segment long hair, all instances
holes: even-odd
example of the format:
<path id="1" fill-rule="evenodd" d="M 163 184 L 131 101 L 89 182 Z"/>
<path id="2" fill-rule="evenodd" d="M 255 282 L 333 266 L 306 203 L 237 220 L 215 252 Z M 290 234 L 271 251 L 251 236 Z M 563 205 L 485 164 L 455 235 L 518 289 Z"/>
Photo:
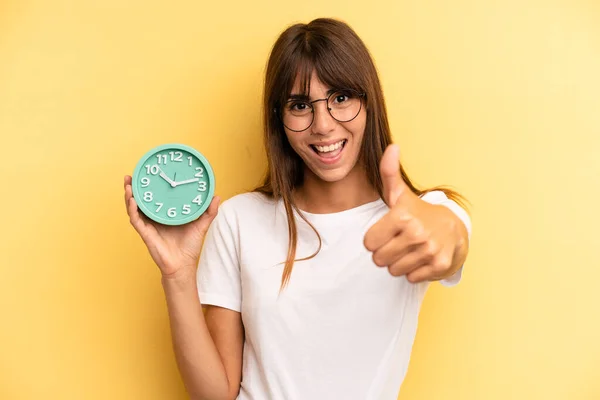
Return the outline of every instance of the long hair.
<path id="1" fill-rule="evenodd" d="M 267 65 L 264 85 L 263 102 L 264 141 L 267 157 L 267 169 L 263 184 L 253 190 L 276 200 L 282 199 L 287 214 L 289 245 L 281 282 L 281 290 L 289 281 L 294 261 L 302 261 L 314 257 L 321 249 L 321 238 L 316 230 L 298 209 L 292 198 L 293 190 L 303 183 L 304 166 L 302 160 L 289 144 L 279 115 L 280 109 L 289 96 L 297 77 L 304 92 L 308 95 L 311 74 L 314 70 L 320 81 L 332 88 L 350 88 L 364 93 L 367 118 L 359 159 L 365 167 L 368 180 L 383 199 L 383 185 L 379 169 L 379 164 L 385 149 L 392 142 L 384 98 L 377 71 L 368 49 L 352 28 L 342 21 L 326 18 L 318 18 L 307 24 L 294 24 L 282 32 L 274 44 Z M 319 239 L 319 247 L 313 255 L 299 260 L 295 260 L 297 240 L 297 229 L 294 211 L 314 230 Z M 461 195 L 447 188 L 439 187 L 423 190 L 416 188 L 400 164 L 400 173 L 407 185 L 415 194 L 420 195 L 432 190 L 443 190 L 449 198 L 461 202 Z"/>

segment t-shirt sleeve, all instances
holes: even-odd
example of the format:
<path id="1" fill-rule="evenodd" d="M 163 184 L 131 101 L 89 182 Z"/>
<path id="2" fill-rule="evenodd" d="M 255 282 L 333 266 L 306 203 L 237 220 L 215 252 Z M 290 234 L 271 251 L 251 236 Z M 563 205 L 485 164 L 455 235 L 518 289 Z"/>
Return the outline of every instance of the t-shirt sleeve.
<path id="1" fill-rule="evenodd" d="M 470 241 L 472 228 L 471 224 L 471 220 L 468 214 L 458 203 L 453 200 L 448 198 L 444 192 L 435 190 L 435 191 L 429 192 L 423 195 L 422 199 L 432 204 L 447 206 L 452 211 L 453 211 L 464 224 L 468 234 L 468 238 Z M 440 281 L 441 284 L 445 286 L 453 286 L 459 283 L 462 277 L 464 265 L 451 276 Z"/>
<path id="2" fill-rule="evenodd" d="M 199 261 L 197 273 L 197 287 L 201 304 L 218 306 L 241 312 L 241 291 L 240 268 L 238 246 L 238 237 L 236 230 L 235 216 L 228 213 L 227 203 L 222 203 L 218 213 L 207 231 Z"/>

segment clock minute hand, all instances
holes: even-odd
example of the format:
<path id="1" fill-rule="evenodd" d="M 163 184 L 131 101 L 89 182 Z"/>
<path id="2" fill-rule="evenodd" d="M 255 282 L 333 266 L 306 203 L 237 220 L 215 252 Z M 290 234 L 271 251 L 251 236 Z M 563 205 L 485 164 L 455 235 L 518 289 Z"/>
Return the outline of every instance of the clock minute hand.
<path id="1" fill-rule="evenodd" d="M 185 184 L 196 182 L 197 182 L 201 179 L 197 178 L 192 178 L 194 179 L 183 180 L 185 181 L 174 182 L 175 187 L 176 186 L 180 185 Z"/>

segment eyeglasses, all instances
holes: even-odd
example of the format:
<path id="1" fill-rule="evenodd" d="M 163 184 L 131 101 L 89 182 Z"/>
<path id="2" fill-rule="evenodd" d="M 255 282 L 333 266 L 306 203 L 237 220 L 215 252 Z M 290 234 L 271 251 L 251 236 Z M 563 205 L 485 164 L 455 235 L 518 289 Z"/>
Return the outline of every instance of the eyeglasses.
<path id="1" fill-rule="evenodd" d="M 311 126 L 314 121 L 314 109 L 313 104 L 322 101 L 327 101 L 327 109 L 332 118 L 339 122 L 348 122 L 357 117 L 360 112 L 365 93 L 360 93 L 352 89 L 342 89 L 331 93 L 327 98 L 319 99 L 310 102 L 302 99 L 292 99 L 287 101 L 284 105 L 279 115 L 285 127 L 290 130 L 296 132 L 301 132 L 306 130 Z M 277 108 L 273 111 L 277 112 Z"/>

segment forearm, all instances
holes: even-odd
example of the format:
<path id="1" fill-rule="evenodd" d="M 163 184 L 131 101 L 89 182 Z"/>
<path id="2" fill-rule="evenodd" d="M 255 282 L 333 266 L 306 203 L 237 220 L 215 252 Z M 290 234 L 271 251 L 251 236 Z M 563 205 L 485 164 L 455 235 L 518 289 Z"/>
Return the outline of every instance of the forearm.
<path id="1" fill-rule="evenodd" d="M 207 327 L 198 294 L 194 274 L 186 277 L 162 279 L 162 283 L 166 298 L 170 323 L 174 351 L 179 370 L 186 388 L 192 399 L 197 400 L 214 400 L 229 399 L 229 385 L 226 371 L 217 349 Z"/>

